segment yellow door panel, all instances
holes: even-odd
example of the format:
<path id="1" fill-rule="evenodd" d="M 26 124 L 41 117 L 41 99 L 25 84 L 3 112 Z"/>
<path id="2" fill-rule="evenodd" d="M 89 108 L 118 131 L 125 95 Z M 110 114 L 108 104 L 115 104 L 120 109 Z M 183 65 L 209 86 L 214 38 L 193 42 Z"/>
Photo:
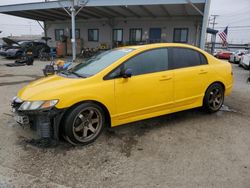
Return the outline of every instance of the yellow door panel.
<path id="1" fill-rule="evenodd" d="M 176 69 L 175 72 L 175 76 L 174 80 L 175 88 L 174 97 L 176 105 L 176 106 L 187 105 L 192 103 L 197 102 L 198 99 L 200 102 L 204 95 L 205 89 L 207 86 L 207 81 L 206 79 L 209 73 L 209 65 L 200 65 L 202 66 L 197 66 L 186 68 Z"/>
<path id="2" fill-rule="evenodd" d="M 117 114 L 116 118 L 121 119 L 128 118 L 132 116 L 137 116 L 152 113 L 160 110 L 163 108 L 168 108 L 173 102 L 173 71 L 165 71 L 156 73 L 133 76 L 130 78 L 120 78 L 115 80 L 115 98 L 116 102 Z"/>

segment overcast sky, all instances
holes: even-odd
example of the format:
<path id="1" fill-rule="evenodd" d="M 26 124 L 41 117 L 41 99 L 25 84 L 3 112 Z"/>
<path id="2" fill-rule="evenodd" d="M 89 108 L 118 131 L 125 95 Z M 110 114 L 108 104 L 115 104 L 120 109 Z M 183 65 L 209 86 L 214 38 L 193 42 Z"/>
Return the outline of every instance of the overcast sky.
<path id="1" fill-rule="evenodd" d="M 223 27 L 229 26 L 229 32 L 229 36 L 228 41 L 238 43 L 250 43 L 250 0 L 211 0 L 212 2 L 210 10 L 210 15 L 219 15 L 215 22 L 217 22 L 216 29 L 223 30 Z M 24 19 L 12 16 L 8 16 L 6 15 L 0 14 L 0 28 L 3 32 L 0 37 L 11 35 L 32 34 L 41 34 L 42 30 L 37 22 L 28 19 Z M 25 3 L 30 2 L 38 2 L 43 0 L 0 0 L 0 5 L 13 4 Z M 236 26 L 247 26 L 245 27 L 234 27 Z"/>

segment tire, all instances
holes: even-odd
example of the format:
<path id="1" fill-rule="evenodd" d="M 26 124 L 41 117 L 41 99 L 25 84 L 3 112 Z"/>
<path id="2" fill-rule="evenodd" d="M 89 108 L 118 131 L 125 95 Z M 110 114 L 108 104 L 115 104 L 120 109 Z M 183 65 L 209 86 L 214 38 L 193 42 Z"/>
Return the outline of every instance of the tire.
<path id="1" fill-rule="evenodd" d="M 209 87 L 206 92 L 203 101 L 203 108 L 209 113 L 214 113 L 218 111 L 222 106 L 224 102 L 224 89 L 222 85 L 218 83 L 215 83 L 210 86 Z"/>
<path id="2" fill-rule="evenodd" d="M 250 76 L 247 80 L 247 83 L 250 84 Z"/>
<path id="3" fill-rule="evenodd" d="M 69 111 L 66 115 L 62 125 L 63 135 L 66 140 L 73 145 L 85 145 L 89 144 L 93 142 L 99 137 L 105 126 L 106 122 L 105 114 L 102 108 L 94 103 L 88 102 L 79 105 Z"/>

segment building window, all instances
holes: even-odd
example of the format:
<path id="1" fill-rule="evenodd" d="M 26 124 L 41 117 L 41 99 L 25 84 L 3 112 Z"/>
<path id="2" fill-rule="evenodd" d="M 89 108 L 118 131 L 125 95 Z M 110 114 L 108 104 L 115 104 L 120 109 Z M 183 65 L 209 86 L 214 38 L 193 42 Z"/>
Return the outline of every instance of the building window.
<path id="1" fill-rule="evenodd" d="M 122 42 L 123 40 L 123 29 L 113 29 L 113 41 L 116 42 Z"/>
<path id="2" fill-rule="evenodd" d="M 99 30 L 97 29 L 89 29 L 88 32 L 88 41 L 92 41 L 97 42 L 99 41 Z"/>
<path id="3" fill-rule="evenodd" d="M 173 41 L 176 42 L 183 43 L 187 43 L 188 41 L 188 28 L 175 28 L 174 31 L 174 37 Z"/>
<path id="4" fill-rule="evenodd" d="M 64 29 L 55 29 L 55 40 L 58 41 L 62 40 L 62 36 L 64 35 Z"/>
<path id="5" fill-rule="evenodd" d="M 76 39 L 80 39 L 80 29 L 76 29 L 75 31 L 75 35 Z M 72 29 L 70 29 L 70 38 L 72 38 Z"/>
<path id="6" fill-rule="evenodd" d="M 134 28 L 130 29 L 130 41 L 133 42 L 141 42 L 142 40 L 142 29 L 137 28 Z"/>

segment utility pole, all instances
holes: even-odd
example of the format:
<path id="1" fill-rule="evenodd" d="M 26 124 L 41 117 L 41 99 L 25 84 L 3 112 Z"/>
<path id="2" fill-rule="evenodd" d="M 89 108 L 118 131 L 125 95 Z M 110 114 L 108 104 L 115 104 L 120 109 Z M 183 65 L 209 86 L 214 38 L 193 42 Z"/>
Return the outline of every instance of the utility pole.
<path id="1" fill-rule="evenodd" d="M 215 27 L 215 25 L 219 24 L 215 22 L 217 21 L 216 20 L 219 15 L 211 15 L 211 17 L 209 19 L 209 25 L 212 24 L 212 29 L 216 28 Z M 211 43 L 213 39 L 213 36 L 211 36 Z M 216 39 L 215 38 L 215 40 L 216 40 Z"/>
<path id="2" fill-rule="evenodd" d="M 215 22 L 217 21 L 216 20 L 219 15 L 211 15 L 212 18 L 210 19 L 209 24 L 212 24 L 212 29 L 216 28 L 215 27 L 215 25 L 219 24 Z"/>
<path id="3" fill-rule="evenodd" d="M 211 15 L 211 17 L 209 19 L 209 25 L 212 24 L 212 29 L 216 28 L 215 27 L 215 25 L 219 24 L 215 22 L 217 21 L 216 20 L 219 15 Z M 211 36 L 211 43 L 213 39 L 213 36 Z M 216 39 L 215 38 L 215 40 L 216 40 Z M 214 42 L 215 42 L 215 41 L 214 40 Z"/>
<path id="4" fill-rule="evenodd" d="M 211 15 L 211 16 L 209 20 L 209 25 L 212 24 L 212 28 L 214 31 L 215 25 L 219 24 L 217 23 L 216 22 L 216 18 L 220 15 Z M 211 51 L 212 55 L 214 53 L 216 38 L 216 34 L 212 34 L 211 37 L 211 45 L 212 43 Z"/>
<path id="5" fill-rule="evenodd" d="M 32 34 L 31 22 L 27 22 L 29 23 L 29 27 L 30 35 Z"/>

